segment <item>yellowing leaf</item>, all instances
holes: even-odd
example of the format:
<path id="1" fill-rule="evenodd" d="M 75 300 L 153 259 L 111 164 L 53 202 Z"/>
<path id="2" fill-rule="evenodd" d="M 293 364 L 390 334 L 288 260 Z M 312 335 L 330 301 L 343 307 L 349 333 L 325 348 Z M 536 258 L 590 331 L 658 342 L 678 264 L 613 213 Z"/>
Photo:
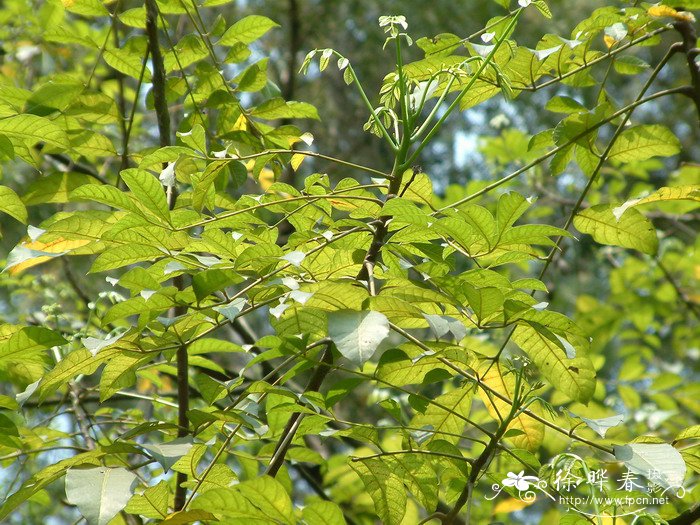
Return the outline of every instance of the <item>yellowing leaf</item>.
<path id="1" fill-rule="evenodd" d="M 612 37 L 608 35 L 604 35 L 603 39 L 605 44 L 607 48 L 611 48 L 617 41 Z"/>
<path id="2" fill-rule="evenodd" d="M 524 434 L 508 438 L 516 447 L 525 449 L 532 452 L 536 451 L 542 443 L 545 431 L 544 424 L 529 416 L 522 414 L 513 419 L 508 428 L 522 431 Z M 500 362 L 489 367 L 490 363 L 484 365 L 481 370 L 482 376 L 481 381 L 495 391 L 512 400 L 515 382 L 512 374 L 502 374 Z M 490 396 L 480 388 L 479 395 L 491 416 L 495 418 L 506 416 L 511 408 L 510 404 L 494 396 Z"/>
<path id="3" fill-rule="evenodd" d="M 233 126 L 233 127 L 232 131 L 247 131 L 248 123 L 248 121 L 246 115 L 242 114 L 241 114 L 236 121 Z"/>
<path id="4" fill-rule="evenodd" d="M 303 162 L 305 158 L 305 155 L 301 154 L 294 154 L 291 159 L 290 163 L 294 171 L 297 171 L 300 166 Z"/>
<path id="5" fill-rule="evenodd" d="M 693 22 L 695 21 L 695 17 L 692 13 L 685 11 L 678 11 L 670 6 L 662 5 L 657 5 L 650 7 L 647 11 L 649 15 L 657 17 L 670 17 L 679 20 Z"/>
<path id="6" fill-rule="evenodd" d="M 267 191 L 271 185 L 275 182 L 275 176 L 273 171 L 267 168 L 263 168 L 258 176 L 258 180 L 261 187 L 263 191 Z"/>
<path id="7" fill-rule="evenodd" d="M 19 262 L 8 267 L 10 275 L 16 275 L 29 268 L 43 263 L 58 255 L 62 254 L 86 245 L 93 241 L 87 239 L 69 240 L 60 237 L 52 241 L 45 243 L 39 240 L 22 244 L 21 248 L 25 249 L 31 252 L 38 252 L 36 255 L 25 258 Z M 56 254 L 54 256 L 48 255 L 39 255 L 42 253 Z"/>
<path id="8" fill-rule="evenodd" d="M 508 514 L 525 508 L 532 504 L 535 500 L 530 501 L 526 501 L 518 499 L 512 498 L 508 498 L 497 503 L 493 510 L 494 514 L 504 513 Z"/>

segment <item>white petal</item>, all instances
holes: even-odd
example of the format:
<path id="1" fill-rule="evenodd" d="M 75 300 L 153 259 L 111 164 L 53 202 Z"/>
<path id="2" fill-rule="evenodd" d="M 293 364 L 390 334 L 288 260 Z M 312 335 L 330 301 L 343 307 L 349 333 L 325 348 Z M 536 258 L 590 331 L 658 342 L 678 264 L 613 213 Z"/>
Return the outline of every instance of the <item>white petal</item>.
<path id="1" fill-rule="evenodd" d="M 169 162 L 166 168 L 162 170 L 159 176 L 159 179 L 163 185 L 169 188 L 175 186 L 175 174 L 174 172 L 175 162 Z"/>

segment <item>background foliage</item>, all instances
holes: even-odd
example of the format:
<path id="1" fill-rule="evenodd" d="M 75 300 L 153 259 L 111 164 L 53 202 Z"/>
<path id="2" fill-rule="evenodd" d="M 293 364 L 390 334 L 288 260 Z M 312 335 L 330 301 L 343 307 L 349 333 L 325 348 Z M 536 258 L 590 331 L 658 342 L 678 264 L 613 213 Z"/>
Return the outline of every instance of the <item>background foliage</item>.
<path id="1" fill-rule="evenodd" d="M 544 497 L 524 503 L 514 472 L 555 483 L 563 468 L 583 477 L 606 468 L 611 481 L 598 487 L 600 495 L 617 495 L 622 472 L 659 470 L 662 489 L 683 484 L 688 494 L 647 510 L 636 522 L 692 523 L 698 516 L 697 475 L 700 465 L 697 232 L 700 171 L 697 155 L 700 76 L 693 12 L 641 2 L 478 1 L 456 10 L 453 2 L 329 2 L 123 1 L 71 0 L 38 2 L 7 0 L 0 11 L 0 204 L 4 271 L 0 276 L 0 484 L 5 498 L 0 517 L 10 523 L 146 523 L 490 523 L 603 523 L 620 508 L 562 505 Z"/>

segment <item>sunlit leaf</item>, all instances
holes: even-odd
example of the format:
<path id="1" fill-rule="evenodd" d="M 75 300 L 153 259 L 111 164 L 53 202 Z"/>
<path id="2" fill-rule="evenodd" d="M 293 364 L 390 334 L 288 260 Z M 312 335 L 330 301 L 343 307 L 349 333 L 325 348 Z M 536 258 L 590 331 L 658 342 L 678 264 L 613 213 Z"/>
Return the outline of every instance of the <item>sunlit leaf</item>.
<path id="1" fill-rule="evenodd" d="M 125 507 L 132 495 L 132 489 L 137 479 L 136 475 L 123 468 L 117 468 L 97 467 L 97 468 L 82 469 L 72 468 L 66 472 L 66 498 L 69 503 L 77 506 L 84 518 L 92 525 L 106 525 Z"/>
<path id="2" fill-rule="evenodd" d="M 655 229 L 651 222 L 635 209 L 630 209 L 618 219 L 615 215 L 612 206 L 601 204 L 584 210 L 577 214 L 573 222 L 574 226 L 581 232 L 589 234 L 598 242 L 602 244 L 618 246 L 635 249 L 648 254 L 655 254 L 658 247 L 658 240 Z"/>

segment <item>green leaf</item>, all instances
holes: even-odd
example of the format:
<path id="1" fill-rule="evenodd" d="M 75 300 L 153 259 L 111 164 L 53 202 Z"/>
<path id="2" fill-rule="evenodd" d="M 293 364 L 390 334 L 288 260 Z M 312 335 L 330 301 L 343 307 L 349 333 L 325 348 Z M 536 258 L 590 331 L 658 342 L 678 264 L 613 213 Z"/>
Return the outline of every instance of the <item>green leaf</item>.
<path id="1" fill-rule="evenodd" d="M 99 385 L 100 401 L 105 401 L 121 390 L 133 386 L 136 381 L 136 371 L 142 363 L 151 359 L 151 357 L 137 352 L 123 352 L 109 360 L 102 372 Z"/>
<path id="2" fill-rule="evenodd" d="M 386 316 L 378 312 L 370 311 L 361 312 L 348 310 L 341 310 L 328 313 L 328 332 L 329 336 L 336 346 L 339 352 L 353 363 L 360 366 L 372 357 L 379 345 L 389 335 L 389 322 Z"/>
<path id="3" fill-rule="evenodd" d="M 90 270 L 90 274 L 114 269 L 144 261 L 149 261 L 160 258 L 164 256 L 164 251 L 158 248 L 145 245 L 133 244 L 135 245 L 127 245 L 119 246 L 106 250 L 97 257 Z"/>
<path id="4" fill-rule="evenodd" d="M 38 326 L 26 326 L 15 332 L 7 339 L 0 342 L 0 366 L 4 366 L 7 362 L 15 362 L 20 361 L 41 359 L 41 354 L 46 350 L 54 346 L 64 345 L 68 342 L 58 333 L 46 328 Z"/>
<path id="5" fill-rule="evenodd" d="M 161 519 L 165 518 L 168 514 L 168 506 L 169 496 L 168 483 L 162 479 L 157 485 L 148 488 L 141 494 L 135 494 L 129 501 L 124 510 L 129 513 L 143 516 L 148 518 Z"/>
<path id="6" fill-rule="evenodd" d="M 4 186 L 0 186 L 0 212 L 3 212 L 11 216 L 20 222 L 26 224 L 28 216 L 27 211 L 24 204 L 18 195 L 11 188 Z"/>
<path id="7" fill-rule="evenodd" d="M 151 82 L 151 74 L 147 66 L 144 70 L 142 57 L 126 49 L 121 49 L 115 48 L 113 49 L 106 49 L 103 54 L 104 60 L 114 69 L 132 78 L 139 79 L 143 69 L 144 82 Z"/>
<path id="8" fill-rule="evenodd" d="M 432 429 L 433 433 L 427 442 L 435 440 L 443 440 L 453 444 L 458 443 L 466 423 L 465 419 L 469 416 L 474 390 L 470 387 L 462 387 L 440 395 L 429 404 L 424 413 L 419 413 L 414 416 L 410 426 L 419 428 L 427 427 Z"/>
<path id="9" fill-rule="evenodd" d="M 530 324 L 518 324 L 513 333 L 512 339 L 529 357 L 552 386 L 573 400 L 586 404 L 591 398 L 595 390 L 595 370 L 590 359 L 585 356 L 567 357 L 567 350 L 561 341 L 551 332 L 542 326 L 534 327 L 535 323 Z"/>
<path id="10" fill-rule="evenodd" d="M 463 290 L 469 302 L 469 305 L 476 315 L 480 323 L 488 319 L 503 308 L 503 304 L 505 299 L 502 291 L 495 287 L 475 287 L 465 282 Z"/>
<path id="11" fill-rule="evenodd" d="M 650 67 L 649 64 L 637 57 L 630 55 L 623 56 L 618 56 L 613 64 L 616 71 L 621 74 L 628 75 L 635 75 L 644 71 Z"/>
<path id="12" fill-rule="evenodd" d="M 180 156 L 195 156 L 195 152 L 190 148 L 182 146 L 165 146 L 154 151 L 144 156 L 139 163 L 139 169 L 154 169 L 157 167 L 159 172 L 162 168 L 162 164 L 164 163 L 177 161 Z"/>
<path id="13" fill-rule="evenodd" d="M 571 114 L 581 112 L 586 112 L 587 108 L 573 98 L 566 96 L 555 96 L 548 101 L 545 105 L 545 109 L 556 113 Z"/>
<path id="14" fill-rule="evenodd" d="M 70 201 L 69 196 L 72 191 L 85 184 L 99 184 L 99 181 L 92 176 L 80 173 L 69 172 L 63 173 L 60 172 L 51 174 L 45 177 L 41 177 L 30 185 L 23 197 L 24 203 L 28 206 L 46 203 L 65 203 Z"/>
<path id="15" fill-rule="evenodd" d="M 346 525 L 345 519 L 339 506 L 331 501 L 315 501 L 310 504 L 305 505 L 302 511 L 302 518 L 306 525 Z"/>
<path id="16" fill-rule="evenodd" d="M 27 102 L 25 112 L 40 115 L 48 115 L 54 110 L 58 110 L 63 111 L 70 106 L 77 97 L 85 90 L 85 86 L 80 82 L 74 81 L 60 82 L 49 81 L 34 90 Z"/>
<path id="17" fill-rule="evenodd" d="M 686 465 L 679 451 L 669 444 L 632 443 L 627 445 L 613 447 L 616 458 L 624 463 L 631 472 L 648 477 L 649 481 L 667 488 L 679 488 L 683 486 L 686 470 Z M 656 475 L 652 479 L 650 475 L 651 471 Z"/>
<path id="18" fill-rule="evenodd" d="M 170 213 L 165 193 L 164 187 L 157 178 L 144 170 L 136 169 L 128 169 L 121 172 L 121 176 L 138 201 L 142 205 L 156 216 L 168 223 L 170 222 Z"/>
<path id="19" fill-rule="evenodd" d="M 269 476 L 264 476 L 239 484 L 237 487 L 241 494 L 249 500 L 267 516 L 276 523 L 282 523 L 292 525 L 296 523 L 293 517 L 293 508 L 291 500 L 284 488 L 279 482 Z"/>
<path id="20" fill-rule="evenodd" d="M 29 145 L 33 145 L 37 143 L 42 142 L 67 150 L 70 149 L 70 143 L 64 130 L 52 121 L 46 118 L 29 114 L 21 114 L 0 119 L 0 135 L 4 135 L 23 140 Z"/>
<path id="21" fill-rule="evenodd" d="M 688 439 L 696 439 L 700 438 L 700 425 L 693 425 L 683 430 L 677 434 L 674 440 L 674 443 L 681 440 Z"/>
<path id="22" fill-rule="evenodd" d="M 496 216 L 498 230 L 502 232 L 513 225 L 531 205 L 532 201 L 527 199 L 517 192 L 509 192 L 500 196 L 498 202 Z"/>
<path id="23" fill-rule="evenodd" d="M 379 362 L 375 373 L 377 378 L 383 382 L 398 386 L 423 383 L 428 375 L 438 370 L 443 370 L 447 371 L 447 366 L 436 357 L 430 356 L 422 356 L 422 350 L 410 345 L 402 345 L 401 348 L 396 348 L 390 349 L 383 353 Z"/>
<path id="24" fill-rule="evenodd" d="M 281 98 L 273 98 L 256 107 L 251 113 L 254 117 L 262 118 L 268 120 L 294 118 L 304 118 L 319 119 L 318 113 L 315 107 L 308 103 L 291 101 L 286 101 Z"/>
<path id="25" fill-rule="evenodd" d="M 238 42 L 246 44 L 250 44 L 264 35 L 271 29 L 275 27 L 279 27 L 279 25 L 265 16 L 255 15 L 250 15 L 234 23 L 223 35 L 217 44 L 221 45 L 230 46 Z"/>
<path id="26" fill-rule="evenodd" d="M 259 91 L 265 87 L 267 83 L 267 69 L 269 60 L 265 58 L 250 66 L 244 70 L 241 74 L 234 78 L 234 80 L 237 84 L 237 90 L 241 92 L 255 92 Z"/>
<path id="27" fill-rule="evenodd" d="M 610 150 L 608 158 L 622 162 L 642 161 L 657 156 L 671 156 L 677 154 L 680 150 L 680 141 L 669 129 L 661 125 L 639 125 L 626 130 L 621 133 Z"/>
<path id="28" fill-rule="evenodd" d="M 97 17 L 109 15 L 109 12 L 100 0 L 73 0 L 75 1 L 65 2 L 64 5 L 68 11 L 88 17 Z"/>
<path id="29" fill-rule="evenodd" d="M 123 12 L 119 13 L 118 17 L 121 22 L 125 25 L 141 29 L 146 29 L 146 15 L 145 6 L 138 7 L 124 10 Z"/>
<path id="30" fill-rule="evenodd" d="M 399 223 L 412 224 L 419 226 L 427 226 L 430 221 L 428 215 L 413 202 L 404 198 L 392 198 L 386 202 L 382 209 L 382 214 L 393 217 L 395 222 Z"/>
<path id="31" fill-rule="evenodd" d="M 359 476 L 369 494 L 374 502 L 376 512 L 384 525 L 400 525 L 406 512 L 407 496 L 401 479 L 391 471 L 388 465 L 379 459 L 372 458 L 351 462 L 351 466 Z"/>
<path id="32" fill-rule="evenodd" d="M 675 0 L 663 0 L 660 4 L 666 5 L 677 6 L 682 5 L 686 9 L 696 10 L 700 10 L 700 0 L 683 0 L 679 1 Z"/>
<path id="33" fill-rule="evenodd" d="M 66 473 L 66 496 L 69 503 L 77 506 L 90 525 L 107 525 L 127 504 L 132 495 L 132 488 L 137 480 L 137 476 L 126 469 L 120 468 L 96 467 L 98 468 L 82 469 L 71 468 Z"/>
<path id="34" fill-rule="evenodd" d="M 653 224 L 635 209 L 629 209 L 618 220 L 611 205 L 600 204 L 582 211 L 574 218 L 573 224 L 579 231 L 590 235 L 598 242 L 602 244 L 617 246 L 634 249 L 651 255 L 655 254 L 658 248 L 658 239 Z"/>

